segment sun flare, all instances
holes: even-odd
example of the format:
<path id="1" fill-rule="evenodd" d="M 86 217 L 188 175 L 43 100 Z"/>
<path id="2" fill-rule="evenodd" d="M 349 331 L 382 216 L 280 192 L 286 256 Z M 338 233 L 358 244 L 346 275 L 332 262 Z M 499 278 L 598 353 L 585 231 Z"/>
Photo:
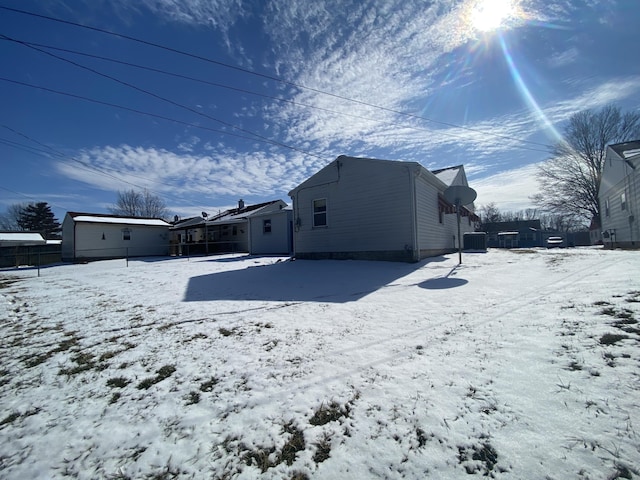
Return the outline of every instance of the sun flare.
<path id="1" fill-rule="evenodd" d="M 515 16 L 516 12 L 516 8 L 514 4 L 514 0 L 477 0 L 472 9 L 471 16 L 471 22 L 473 27 L 480 32 L 490 32 L 498 29 L 503 26 L 505 22 Z"/>

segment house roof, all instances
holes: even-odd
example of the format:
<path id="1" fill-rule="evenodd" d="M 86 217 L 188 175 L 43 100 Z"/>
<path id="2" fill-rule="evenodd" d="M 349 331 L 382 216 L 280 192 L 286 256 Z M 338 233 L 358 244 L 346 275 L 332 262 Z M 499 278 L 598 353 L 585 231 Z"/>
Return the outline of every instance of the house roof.
<path id="1" fill-rule="evenodd" d="M 417 162 L 411 162 L 396 160 L 387 160 L 362 157 L 352 157 L 344 155 L 340 155 L 333 161 L 308 178 L 289 192 L 288 196 L 293 196 L 299 191 L 314 183 L 313 178 L 320 174 L 337 161 L 338 167 L 341 162 L 359 161 L 374 162 L 387 165 L 391 168 L 397 168 L 414 167 L 417 173 L 422 174 L 442 191 L 458 178 L 460 171 L 464 172 L 464 167 L 461 165 L 430 171 Z M 466 182 L 466 176 L 463 176 L 463 182 Z"/>
<path id="2" fill-rule="evenodd" d="M 609 146 L 618 156 L 624 159 L 628 159 L 633 157 L 640 156 L 640 140 L 633 140 L 635 141 L 623 142 L 625 143 L 614 144 Z"/>
<path id="3" fill-rule="evenodd" d="M 537 230 L 541 230 L 541 222 L 538 218 L 537 220 L 521 220 L 502 222 L 489 222 L 482 225 L 480 229 L 488 233 L 492 233 L 510 231 Z"/>
<path id="4" fill-rule="evenodd" d="M 39 232 L 29 232 L 23 231 L 17 232 L 13 231 L 11 232 L 0 232 L 0 246 L 19 246 L 42 245 L 46 244 L 46 241 Z"/>
<path id="5" fill-rule="evenodd" d="M 198 216 L 192 217 L 177 221 L 170 228 L 174 230 L 204 225 L 205 221 L 203 217 Z"/>
<path id="6" fill-rule="evenodd" d="M 279 203 L 286 205 L 282 200 L 274 200 L 271 201 L 253 205 L 247 205 L 241 208 L 240 207 L 227 210 L 215 216 L 208 219 L 206 223 L 209 224 L 238 223 L 245 221 L 250 216 L 256 214 L 256 215 L 274 205 Z"/>
<path id="7" fill-rule="evenodd" d="M 67 215 L 72 218 L 75 222 L 92 223 L 115 224 L 140 225 L 149 226 L 165 226 L 169 228 L 170 224 L 164 220 L 158 218 L 140 217 L 101 214 L 73 212 L 67 212 Z"/>
<path id="8" fill-rule="evenodd" d="M 449 167 L 441 169 L 434 170 L 430 171 L 447 186 L 451 186 L 459 174 L 460 170 L 464 168 L 461 164 L 457 166 Z"/>

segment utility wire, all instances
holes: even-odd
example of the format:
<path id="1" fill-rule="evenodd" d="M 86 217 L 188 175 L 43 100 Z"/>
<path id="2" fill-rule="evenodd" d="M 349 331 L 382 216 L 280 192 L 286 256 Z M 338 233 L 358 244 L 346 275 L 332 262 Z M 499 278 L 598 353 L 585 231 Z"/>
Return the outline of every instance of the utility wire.
<path id="1" fill-rule="evenodd" d="M 262 73 L 206 57 L 128 35 L 84 24 L 14 8 L 4 6 L 0 6 L 0 9 L 73 26 L 117 37 L 192 58 L 277 82 L 300 89 L 310 91 L 346 101 L 392 113 L 441 125 L 499 138 L 540 146 L 548 149 L 549 145 L 528 140 L 514 138 L 509 136 L 446 122 L 435 120 L 427 117 L 405 112 L 336 94 L 282 79 L 278 77 Z"/>
<path id="2" fill-rule="evenodd" d="M 40 146 L 44 147 L 46 151 L 16 142 L 0 140 L 0 143 L 13 144 L 12 146 L 37 155 L 49 158 L 51 154 L 58 158 L 66 160 L 70 160 L 80 165 L 81 168 L 92 173 L 96 173 L 123 183 L 148 191 L 157 195 L 161 196 L 160 192 L 155 192 L 141 185 L 130 182 L 120 177 L 104 171 L 103 169 L 114 171 L 121 175 L 125 175 L 146 180 L 156 184 L 176 188 L 174 185 L 150 179 L 149 178 L 129 173 L 123 173 L 114 168 L 104 167 L 100 168 L 71 156 L 66 155 L 50 146 L 39 141 L 6 125 L 2 125 L 2 127 Z M 169 194 L 164 196 L 176 199 L 195 207 L 202 207 L 202 205 L 197 205 L 189 201 L 184 198 Z M 58 206 L 60 208 L 66 208 Z"/>
<path id="3" fill-rule="evenodd" d="M 157 114 L 136 109 L 122 105 L 95 99 L 88 97 L 45 87 L 3 77 L 0 77 L 0 81 L 2 81 L 61 95 L 93 103 L 120 109 L 134 113 L 160 119 L 178 124 L 200 129 L 225 135 L 229 135 L 253 141 L 271 144 L 278 146 L 280 144 L 267 139 L 261 139 L 250 137 L 227 131 L 213 128 Z M 319 158 L 326 158 L 307 152 L 302 153 Z"/>
<path id="4" fill-rule="evenodd" d="M 93 73 L 162 101 L 217 122 L 234 129 L 254 136 L 264 141 L 267 141 L 275 145 L 319 158 L 323 157 L 287 144 L 276 141 L 257 133 L 237 126 L 177 102 L 112 76 L 52 53 L 0 34 L 1 37 L 23 45 L 29 48 Z"/>
<path id="5" fill-rule="evenodd" d="M 152 72 L 226 89 L 242 93 L 266 98 L 280 102 L 317 110 L 337 115 L 369 121 L 373 121 L 379 124 L 383 125 L 406 128 L 420 131 L 433 132 L 433 130 L 423 127 L 412 125 L 405 125 L 401 124 L 344 112 L 340 112 L 322 107 L 306 104 L 288 99 L 231 86 L 165 70 L 134 63 L 94 54 L 38 43 L 22 41 L 1 35 L 0 39 L 17 43 L 27 46 L 39 47 L 114 63 Z M 548 153 L 548 149 L 533 148 L 521 144 L 522 140 L 511 137 L 504 137 L 512 140 L 515 148 L 544 153 Z M 438 131 L 442 135 L 461 138 L 464 134 L 442 131 Z M 535 142 L 526 142 L 544 146 L 546 145 Z"/>

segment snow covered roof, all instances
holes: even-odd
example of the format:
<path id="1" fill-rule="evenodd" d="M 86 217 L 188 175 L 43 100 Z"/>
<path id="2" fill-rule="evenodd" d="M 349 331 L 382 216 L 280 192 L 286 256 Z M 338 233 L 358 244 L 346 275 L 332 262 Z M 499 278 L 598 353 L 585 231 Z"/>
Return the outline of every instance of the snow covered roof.
<path id="1" fill-rule="evenodd" d="M 432 173 L 439 179 L 448 186 L 451 186 L 454 181 L 458 175 L 461 168 L 463 168 L 461 164 L 457 166 L 444 168 L 442 169 L 434 170 L 430 173 Z"/>
<path id="2" fill-rule="evenodd" d="M 0 246 L 19 246 L 40 245 L 44 245 L 46 242 L 40 233 L 36 232 L 0 232 Z"/>
<path id="3" fill-rule="evenodd" d="M 161 219 L 155 218 L 138 217 L 98 214 L 86 213 L 68 212 L 68 215 L 76 222 L 94 223 L 115 224 L 140 225 L 151 226 L 163 226 L 170 227 L 169 223 Z"/>
<path id="4" fill-rule="evenodd" d="M 210 218 L 207 222 L 207 224 L 215 224 L 238 223 L 245 221 L 250 216 L 259 214 L 275 204 L 280 203 L 285 206 L 287 205 L 281 200 L 275 200 L 271 201 L 239 208 L 230 209 L 214 217 Z"/>
<path id="5" fill-rule="evenodd" d="M 178 222 L 174 223 L 171 229 L 174 230 L 204 225 L 205 221 L 203 217 L 196 216 L 198 217 L 193 217 L 178 221 Z"/>

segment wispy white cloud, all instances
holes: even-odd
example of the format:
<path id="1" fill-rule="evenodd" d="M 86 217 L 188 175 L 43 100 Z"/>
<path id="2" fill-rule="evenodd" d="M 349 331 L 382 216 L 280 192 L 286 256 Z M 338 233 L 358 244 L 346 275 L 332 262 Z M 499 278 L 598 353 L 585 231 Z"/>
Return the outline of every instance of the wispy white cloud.
<path id="1" fill-rule="evenodd" d="M 531 164 L 523 167 L 499 172 L 477 180 L 469 179 L 470 186 L 478 192 L 478 196 L 476 202 L 476 206 L 495 203 L 498 208 L 503 211 L 517 211 L 534 207 L 529 197 L 538 191 L 538 187 L 536 176 L 538 164 Z"/>
<path id="2" fill-rule="evenodd" d="M 211 205 L 215 203 L 214 199 L 225 196 L 270 197 L 284 194 L 310 174 L 302 161 L 293 162 L 284 156 L 257 152 L 249 156 L 244 153 L 231 153 L 214 156 L 205 154 L 177 153 L 162 149 L 136 147 L 123 145 L 115 147 L 111 146 L 83 151 L 77 158 L 86 168 L 73 161 L 58 162 L 57 169 L 64 176 L 104 190 L 113 192 L 130 189 L 147 189 L 173 201 L 180 200 L 184 203 L 199 205 Z"/>
<path id="3" fill-rule="evenodd" d="M 551 57 L 548 61 L 549 65 L 554 68 L 562 67 L 575 62 L 579 57 L 580 54 L 578 49 L 576 47 L 572 47 L 568 49 L 557 53 Z"/>

